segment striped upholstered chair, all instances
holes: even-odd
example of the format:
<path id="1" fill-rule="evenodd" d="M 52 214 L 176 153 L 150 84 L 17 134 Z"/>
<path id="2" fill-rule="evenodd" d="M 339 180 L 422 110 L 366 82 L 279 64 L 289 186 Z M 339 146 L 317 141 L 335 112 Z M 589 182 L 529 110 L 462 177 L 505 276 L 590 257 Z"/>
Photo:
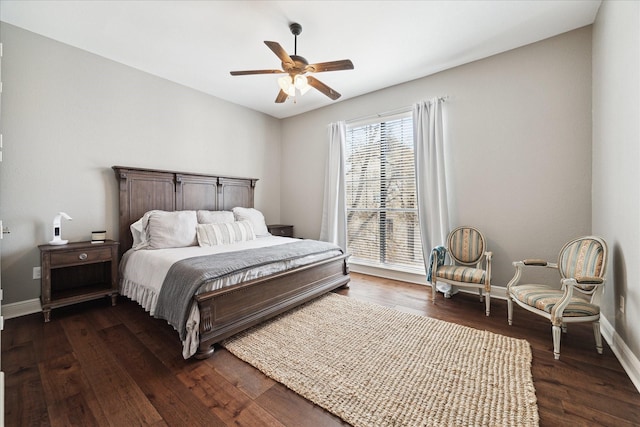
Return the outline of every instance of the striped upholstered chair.
<path id="1" fill-rule="evenodd" d="M 467 226 L 461 226 L 450 232 L 447 239 L 447 246 L 446 251 L 449 255 L 453 264 L 449 265 L 438 265 L 444 257 L 433 256 L 432 261 L 430 278 L 432 286 L 432 298 L 435 302 L 437 282 L 443 282 L 457 287 L 478 288 L 481 302 L 483 298 L 483 291 L 486 308 L 486 316 L 490 315 L 491 267 L 492 252 L 487 251 L 486 240 L 480 231 L 473 227 Z"/>
<path id="2" fill-rule="evenodd" d="M 559 359 L 560 351 L 561 332 L 566 332 L 566 323 L 592 322 L 597 352 L 602 354 L 603 348 L 599 322 L 600 314 L 599 304 L 604 285 L 607 260 L 607 245 L 603 239 L 592 236 L 576 238 L 564 245 L 560 252 L 557 264 L 538 259 L 531 259 L 514 262 L 515 274 L 507 286 L 508 310 L 508 324 L 512 325 L 513 302 L 526 309 L 550 320 L 552 324 L 553 347 L 555 359 Z M 560 288 L 537 284 L 519 284 L 523 269 L 536 266 L 557 269 L 560 275 Z"/>

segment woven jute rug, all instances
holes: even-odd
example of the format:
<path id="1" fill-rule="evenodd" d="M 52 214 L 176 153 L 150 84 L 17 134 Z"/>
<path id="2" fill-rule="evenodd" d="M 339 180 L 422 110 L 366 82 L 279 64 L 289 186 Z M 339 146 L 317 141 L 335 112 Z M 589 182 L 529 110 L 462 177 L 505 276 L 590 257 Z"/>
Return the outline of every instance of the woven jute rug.
<path id="1" fill-rule="evenodd" d="M 354 426 L 538 426 L 538 413 L 531 371 L 531 349 L 526 341 L 403 312 L 334 294 L 329 294 L 228 339 L 223 344 L 230 352 L 307 399 L 324 408 Z"/>

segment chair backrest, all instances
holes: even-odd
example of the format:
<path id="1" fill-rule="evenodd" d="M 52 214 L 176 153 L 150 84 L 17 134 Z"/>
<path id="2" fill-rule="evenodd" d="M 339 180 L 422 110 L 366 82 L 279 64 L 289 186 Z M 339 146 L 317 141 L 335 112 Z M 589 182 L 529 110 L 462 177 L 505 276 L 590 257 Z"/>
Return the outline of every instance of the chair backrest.
<path id="1" fill-rule="evenodd" d="M 558 260 L 558 267 L 562 278 L 591 277 L 596 277 L 603 278 L 606 272 L 607 256 L 607 246 L 604 240 L 598 237 L 592 236 L 587 236 L 575 239 L 564 245 L 560 252 Z"/>
<path id="2" fill-rule="evenodd" d="M 447 241 L 447 247 L 449 254 L 457 263 L 468 266 L 477 264 L 481 259 L 484 254 L 486 246 L 484 237 L 480 231 L 473 227 L 467 226 L 461 226 L 450 232 Z"/>

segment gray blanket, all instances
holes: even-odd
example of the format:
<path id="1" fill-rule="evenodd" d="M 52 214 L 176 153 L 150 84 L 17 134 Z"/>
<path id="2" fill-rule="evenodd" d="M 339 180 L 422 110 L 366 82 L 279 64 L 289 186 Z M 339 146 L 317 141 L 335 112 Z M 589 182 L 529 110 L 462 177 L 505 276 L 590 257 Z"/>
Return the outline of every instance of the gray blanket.
<path id="1" fill-rule="evenodd" d="M 300 241 L 273 246 L 190 258 L 176 262 L 170 268 L 166 276 L 159 294 L 154 317 L 165 319 L 179 332 L 181 340 L 186 339 L 186 322 L 193 297 L 199 288 L 206 283 L 229 275 L 272 263 L 296 259 L 309 255 L 318 254 L 336 250 L 342 250 L 338 247 L 330 243 L 311 240 L 300 240 Z"/>

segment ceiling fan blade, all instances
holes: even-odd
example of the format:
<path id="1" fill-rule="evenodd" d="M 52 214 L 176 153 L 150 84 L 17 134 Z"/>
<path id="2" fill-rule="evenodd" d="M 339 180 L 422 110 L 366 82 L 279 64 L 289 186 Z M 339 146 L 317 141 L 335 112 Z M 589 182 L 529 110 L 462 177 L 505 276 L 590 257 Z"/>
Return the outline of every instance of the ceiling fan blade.
<path id="1" fill-rule="evenodd" d="M 272 69 L 270 70 L 257 70 L 235 71 L 231 71 L 230 74 L 234 76 L 244 75 L 265 74 L 269 74 L 284 73 L 286 72 L 282 70 L 278 70 Z"/>
<path id="2" fill-rule="evenodd" d="M 328 86 L 312 76 L 306 76 L 308 84 L 327 96 L 333 100 L 335 100 L 341 97 L 341 94 L 337 92 Z"/>
<path id="3" fill-rule="evenodd" d="M 345 60 L 334 61 L 312 64 L 310 64 L 305 67 L 305 72 L 323 72 L 345 70 L 349 70 L 354 69 L 353 63 L 347 59 Z"/>
<path id="4" fill-rule="evenodd" d="M 282 90 L 280 90 L 276 98 L 275 103 L 281 103 L 285 102 L 288 96 L 287 93 Z"/>
<path id="5" fill-rule="evenodd" d="M 279 43 L 272 41 L 264 41 L 265 44 L 275 53 L 285 66 L 285 69 L 292 68 L 296 65 L 294 62 L 284 49 L 283 49 Z"/>

